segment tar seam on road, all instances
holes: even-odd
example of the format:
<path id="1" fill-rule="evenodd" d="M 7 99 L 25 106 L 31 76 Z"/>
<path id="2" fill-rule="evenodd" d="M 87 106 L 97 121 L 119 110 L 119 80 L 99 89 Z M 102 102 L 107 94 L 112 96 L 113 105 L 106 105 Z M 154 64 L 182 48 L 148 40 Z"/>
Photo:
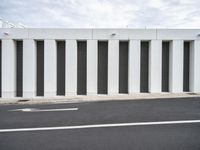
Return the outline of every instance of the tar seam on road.
<path id="1" fill-rule="evenodd" d="M 162 125 L 179 124 L 187 124 L 196 123 L 200 123 L 200 120 L 181 120 L 179 121 L 166 121 L 150 122 L 146 122 L 130 123 L 122 123 L 106 124 L 102 124 L 86 125 L 70 126 L 51 127 L 46 127 L 30 128 L 25 128 L 9 129 L 0 129 L 0 133 L 9 132 L 19 132 L 34 131 L 38 131 L 55 130 L 63 130 L 78 129 L 95 128 L 100 128 L 113 127 L 117 127 L 134 126 L 139 126 L 156 125 Z"/>

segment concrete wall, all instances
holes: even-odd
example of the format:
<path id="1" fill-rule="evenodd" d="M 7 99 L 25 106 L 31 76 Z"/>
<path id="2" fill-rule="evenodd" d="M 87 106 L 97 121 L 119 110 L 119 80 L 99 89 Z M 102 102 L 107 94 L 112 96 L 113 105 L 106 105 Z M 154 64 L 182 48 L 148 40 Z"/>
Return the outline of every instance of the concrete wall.
<path id="1" fill-rule="evenodd" d="M 192 92 L 200 92 L 200 38 L 198 35 L 200 29 L 29 29 L 19 29 L 0 29 L 1 61 L 1 83 L 0 85 L 1 97 L 6 98 L 10 98 L 20 96 L 29 98 L 37 96 L 54 97 L 58 95 L 99 94 L 113 94 L 126 93 L 132 94 L 140 92 L 148 92 L 153 93 L 168 92 L 179 93 L 187 91 Z M 168 46 L 165 42 L 171 43 Z M 183 44 L 188 41 L 190 44 Z M 20 41 L 17 45 L 15 41 Z"/>

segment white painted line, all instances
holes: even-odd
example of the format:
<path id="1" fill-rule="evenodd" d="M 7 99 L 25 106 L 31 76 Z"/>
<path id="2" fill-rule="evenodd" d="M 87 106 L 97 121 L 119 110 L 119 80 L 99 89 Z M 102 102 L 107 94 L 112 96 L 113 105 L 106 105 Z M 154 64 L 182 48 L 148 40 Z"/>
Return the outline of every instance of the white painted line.
<path id="1" fill-rule="evenodd" d="M 11 111 L 15 111 L 30 112 L 47 112 L 62 111 L 71 111 L 78 110 L 78 108 L 69 108 L 55 109 L 43 109 L 29 108 L 23 108 L 25 109 L 21 109 L 9 110 Z"/>
<path id="2" fill-rule="evenodd" d="M 108 124 L 104 124 L 88 125 L 84 125 L 72 126 L 68 126 L 52 127 L 47 127 L 31 128 L 25 128 L 9 129 L 0 129 L 0 133 L 7 132 L 17 132 L 34 131 L 38 131 L 55 130 L 63 130 L 78 129 L 95 128 L 100 128 L 113 127 L 117 127 L 134 126 L 139 126 L 156 125 L 162 125 L 179 124 L 185 124 L 200 123 L 200 120 L 182 120 L 178 121 L 167 121 L 151 122 L 146 122 L 130 123 L 120 123 Z"/>

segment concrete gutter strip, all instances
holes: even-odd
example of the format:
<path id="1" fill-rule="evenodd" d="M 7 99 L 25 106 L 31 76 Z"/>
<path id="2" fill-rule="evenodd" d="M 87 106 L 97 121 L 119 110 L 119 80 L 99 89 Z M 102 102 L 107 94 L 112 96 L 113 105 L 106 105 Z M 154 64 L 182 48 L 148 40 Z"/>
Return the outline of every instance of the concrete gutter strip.
<path id="1" fill-rule="evenodd" d="M 108 101 L 126 100 L 133 100 L 152 99 L 159 99 L 178 98 L 183 98 L 200 97 L 200 93 L 178 93 L 174 94 L 170 93 L 156 93 L 152 94 L 148 93 L 139 93 L 135 94 L 129 94 L 111 95 L 90 95 L 84 96 L 86 95 L 70 96 L 58 96 L 50 98 L 41 97 L 37 97 L 29 99 L 25 98 L 19 98 L 21 97 L 9 99 L 3 98 L 0 99 L 0 105 L 11 104 L 47 104 L 66 103 L 71 103 L 90 102 L 104 101 Z"/>

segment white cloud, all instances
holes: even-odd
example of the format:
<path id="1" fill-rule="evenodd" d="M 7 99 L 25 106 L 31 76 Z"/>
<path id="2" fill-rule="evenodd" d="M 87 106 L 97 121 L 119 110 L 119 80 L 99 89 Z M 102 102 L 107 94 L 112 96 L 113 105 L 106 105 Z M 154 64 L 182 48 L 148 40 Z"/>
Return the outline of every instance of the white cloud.
<path id="1" fill-rule="evenodd" d="M 200 28 L 200 5 L 199 0 L 131 0 L 28 0 L 1 0 L 0 7 L 0 16 L 10 21 L 15 22 L 20 22 L 30 27 L 55 27 L 86 28 L 90 27 L 103 28 L 126 28 L 124 27 L 142 28 L 146 27 L 151 28 Z"/>

